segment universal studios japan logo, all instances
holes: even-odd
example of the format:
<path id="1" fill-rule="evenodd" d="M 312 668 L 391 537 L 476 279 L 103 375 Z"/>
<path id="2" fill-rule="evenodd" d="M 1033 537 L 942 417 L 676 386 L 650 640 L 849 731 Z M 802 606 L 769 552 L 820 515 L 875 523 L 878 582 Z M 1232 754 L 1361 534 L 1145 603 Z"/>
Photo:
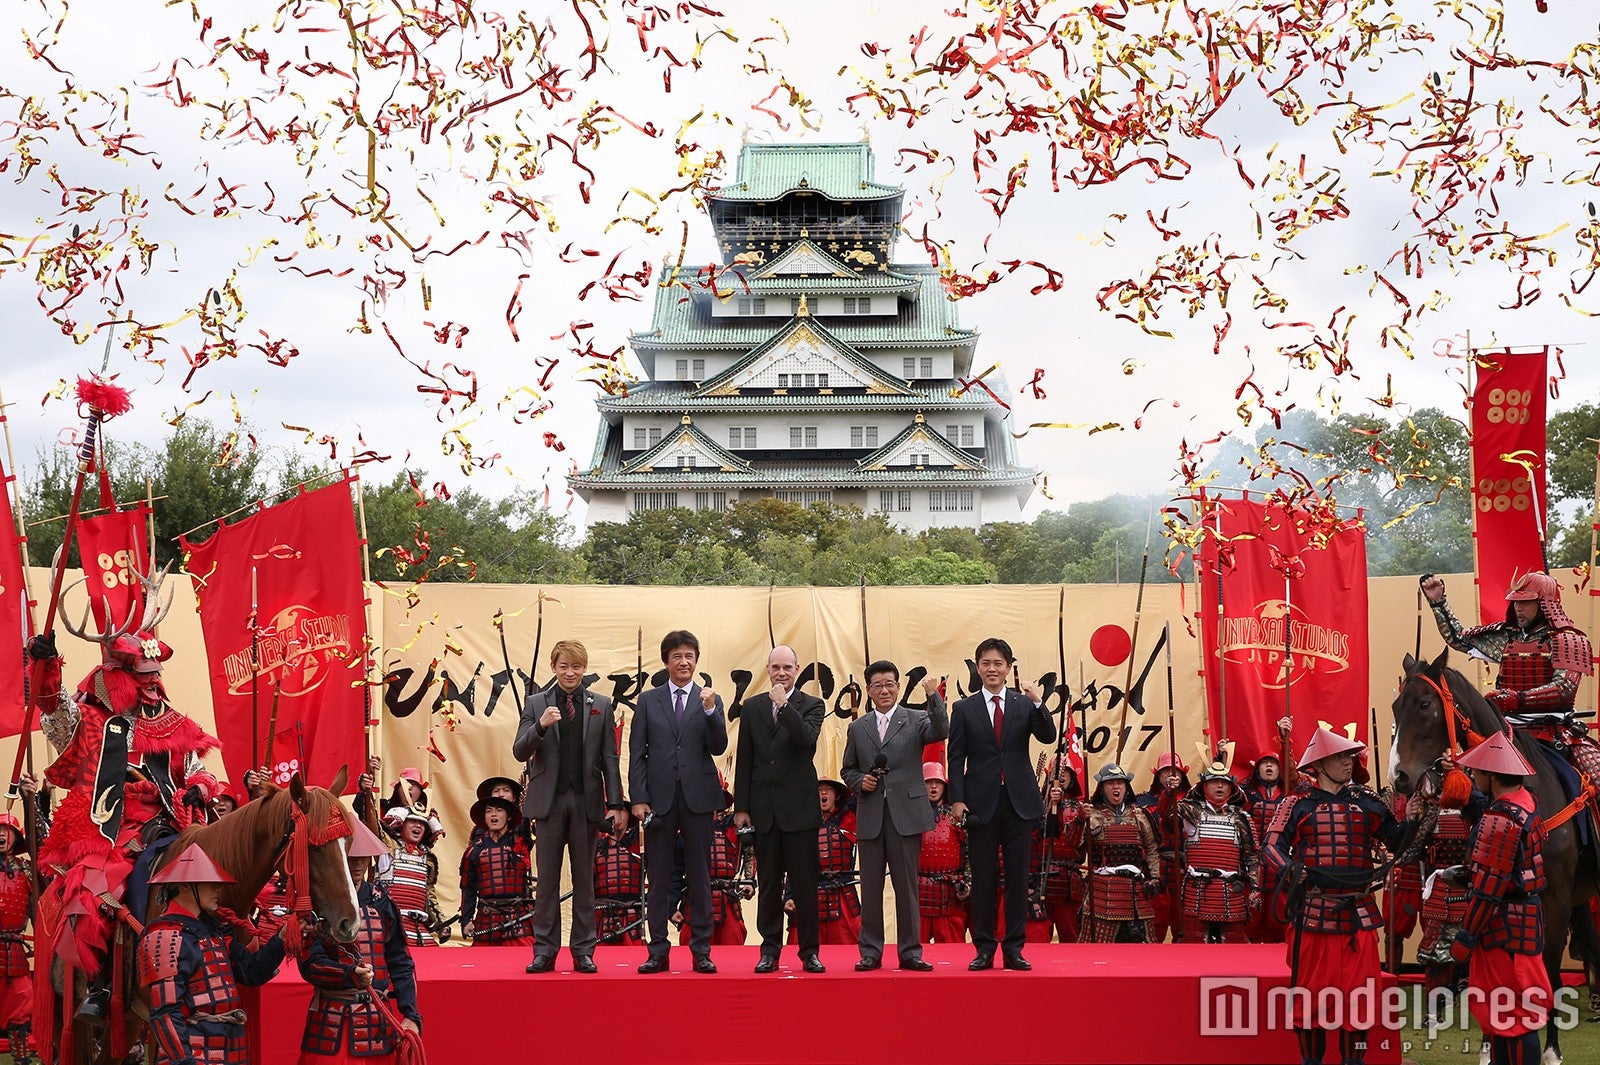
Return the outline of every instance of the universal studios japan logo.
<path id="1" fill-rule="evenodd" d="M 305 695 L 319 687 L 336 669 L 344 667 L 351 660 L 352 646 L 349 617 L 345 614 L 320 614 L 303 605 L 296 604 L 284 608 L 262 626 L 258 641 L 261 675 L 286 697 L 292 698 Z M 247 643 L 243 648 L 227 655 L 222 664 L 231 695 L 247 695 L 251 689 L 251 646 Z"/>
<path id="2" fill-rule="evenodd" d="M 1220 653 L 1223 661 L 1254 670 L 1262 686 L 1269 689 L 1279 689 L 1314 675 L 1332 675 L 1349 669 L 1350 638 L 1348 632 L 1312 621 L 1302 608 L 1279 599 L 1268 599 L 1257 604 L 1253 616 L 1223 618 L 1220 633 Z M 1285 663 L 1285 625 L 1288 629 L 1289 658 Z"/>

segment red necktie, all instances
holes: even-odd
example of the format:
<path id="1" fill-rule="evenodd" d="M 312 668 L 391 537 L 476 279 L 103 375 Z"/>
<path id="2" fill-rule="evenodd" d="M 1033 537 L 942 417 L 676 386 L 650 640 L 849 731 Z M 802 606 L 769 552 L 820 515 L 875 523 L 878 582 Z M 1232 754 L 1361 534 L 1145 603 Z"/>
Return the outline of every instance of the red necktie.
<path id="1" fill-rule="evenodd" d="M 1001 697 L 995 694 L 992 698 L 994 709 L 993 720 L 995 737 L 998 748 L 1002 743 L 1004 712 Z"/>

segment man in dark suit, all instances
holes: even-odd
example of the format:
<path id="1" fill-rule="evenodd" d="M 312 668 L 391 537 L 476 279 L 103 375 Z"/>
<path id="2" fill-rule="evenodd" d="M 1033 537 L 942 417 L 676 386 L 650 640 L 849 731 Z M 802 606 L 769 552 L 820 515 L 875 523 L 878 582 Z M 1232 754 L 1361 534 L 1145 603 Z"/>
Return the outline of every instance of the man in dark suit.
<path id="1" fill-rule="evenodd" d="M 972 935 L 977 954 L 968 967 L 973 971 L 992 969 L 996 943 L 998 856 L 1003 852 L 1006 873 L 1004 967 L 1020 971 L 1032 968 L 1022 955 L 1026 930 L 1032 823 L 1045 812 L 1028 753 L 1030 736 L 1046 744 L 1055 741 L 1057 733 L 1036 686 L 1024 682 L 1021 694 L 1004 686 L 1015 658 L 1007 641 L 990 637 L 977 646 L 975 659 L 982 690 L 955 703 L 950 730 L 948 782 L 952 818 L 966 817 L 972 873 Z"/>
<path id="2" fill-rule="evenodd" d="M 880 968 L 884 941 L 883 892 L 886 865 L 894 889 L 897 915 L 897 952 L 900 970 L 930 972 L 933 966 L 922 958 L 918 901 L 918 873 L 922 834 L 934 828 L 936 818 L 927 797 L 923 771 L 923 747 L 950 734 L 945 705 L 933 677 L 924 681 L 928 710 L 917 710 L 898 704 L 900 677 L 897 667 L 885 660 L 868 665 L 864 675 L 873 709 L 850 723 L 842 771 L 845 784 L 858 794 L 857 821 L 862 915 L 857 972 Z"/>
<path id="3" fill-rule="evenodd" d="M 672 890 L 675 843 L 681 834 L 695 973 L 716 973 L 711 957 L 712 907 L 709 865 L 713 814 L 724 807 L 722 785 L 713 759 L 727 750 L 727 730 L 720 697 L 694 682 L 700 643 L 690 631 L 676 630 L 663 637 L 661 653 L 669 681 L 641 695 L 630 730 L 629 787 L 634 815 L 644 823 L 649 941 L 649 956 L 638 972 L 648 974 L 668 971 L 668 920 L 676 905 Z"/>
<path id="4" fill-rule="evenodd" d="M 821 823 L 817 794 L 818 780 L 814 764 L 815 750 L 826 709 L 822 699 L 793 689 L 799 668 L 794 649 L 779 645 L 772 650 L 766 663 L 771 689 L 744 702 L 737 741 L 734 783 L 734 821 L 739 828 L 753 827 L 758 885 L 757 928 L 761 938 L 761 955 L 754 971 L 765 974 L 777 970 L 784 925 L 784 883 L 787 875 L 803 969 L 811 974 L 825 971 L 819 956 L 819 922 L 817 904 L 818 859 L 817 831 Z"/>
<path id="5" fill-rule="evenodd" d="M 593 862 L 599 825 L 607 810 L 618 831 L 624 826 L 627 810 L 621 783 L 614 710 L 609 698 L 586 689 L 587 650 L 579 640 L 561 640 L 551 648 L 550 662 L 558 681 L 553 689 L 531 693 L 522 709 L 512 755 L 526 764 L 529 779 L 522 812 L 537 825 L 534 844 L 537 885 L 533 928 L 534 956 L 527 973 L 550 972 L 560 945 L 560 890 L 563 853 L 568 854 L 574 892 L 570 945 L 575 972 L 594 974 L 593 952 L 597 942 L 594 899 Z"/>

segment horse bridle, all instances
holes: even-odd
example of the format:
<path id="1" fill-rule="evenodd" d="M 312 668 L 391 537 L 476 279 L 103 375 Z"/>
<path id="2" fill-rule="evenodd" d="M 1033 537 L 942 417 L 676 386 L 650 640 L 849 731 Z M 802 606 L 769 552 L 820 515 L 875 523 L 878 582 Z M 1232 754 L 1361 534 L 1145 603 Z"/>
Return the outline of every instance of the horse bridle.
<path id="1" fill-rule="evenodd" d="M 293 871 L 285 867 L 285 861 L 290 853 L 291 845 L 295 843 L 297 833 L 305 837 L 306 848 L 326 846 L 352 833 L 347 824 L 344 832 L 332 831 L 334 818 L 330 817 L 329 834 L 319 842 L 311 840 L 309 818 L 297 803 L 291 802 L 289 821 L 273 850 L 273 869 L 284 876 L 286 885 L 295 878 Z M 309 923 L 313 931 L 323 932 L 328 928 L 329 921 L 309 904 L 310 894 L 308 885 L 306 890 L 307 906 L 303 911 L 293 905 L 295 898 L 295 890 L 290 886 L 285 901 L 290 903 L 288 919 Z M 339 823 L 344 824 L 343 814 L 335 809 Z"/>
<path id="2" fill-rule="evenodd" d="M 1460 709 L 1448 684 L 1435 680 L 1425 672 L 1419 671 L 1406 678 L 1407 684 L 1412 680 L 1420 680 L 1427 684 L 1439 697 L 1444 713 L 1446 728 L 1446 748 L 1433 762 L 1418 781 L 1419 788 L 1427 785 L 1430 790 L 1423 791 L 1425 796 L 1437 796 L 1443 786 L 1444 762 L 1447 757 L 1454 759 L 1465 749 L 1469 749 L 1484 739 L 1473 728 L 1469 717 Z M 1463 735 L 1467 738 L 1464 744 L 1459 739 Z"/>

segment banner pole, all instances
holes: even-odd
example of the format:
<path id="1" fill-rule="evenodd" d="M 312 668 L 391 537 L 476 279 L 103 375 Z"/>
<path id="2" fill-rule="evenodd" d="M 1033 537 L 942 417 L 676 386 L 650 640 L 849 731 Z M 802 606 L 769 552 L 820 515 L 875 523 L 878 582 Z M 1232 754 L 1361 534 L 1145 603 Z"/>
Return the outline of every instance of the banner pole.
<path id="1" fill-rule="evenodd" d="M 1591 438 L 1588 442 L 1597 446 L 1594 497 L 1594 508 L 1592 515 L 1589 554 L 1589 568 L 1587 576 L 1589 604 L 1587 632 L 1593 636 L 1597 631 L 1597 608 L 1600 604 L 1600 588 L 1595 585 L 1597 565 L 1600 560 L 1600 438 Z M 1592 708 L 1600 710 L 1600 677 L 1592 675 L 1589 679 L 1594 700 Z"/>
<path id="2" fill-rule="evenodd" d="M 35 605 L 29 573 L 30 563 L 21 488 L 5 400 L 0 392 L 0 427 L 3 427 L 8 471 L 15 490 L 0 481 L 0 491 L 9 492 L 17 530 L 19 555 L 23 585 L 24 602 L 23 619 L 28 639 L 36 632 L 34 614 Z M 30 777 L 35 769 L 31 738 L 19 736 L 18 742 L 24 746 L 24 769 Z M 37 817 L 28 818 L 27 844 L 30 855 L 37 856 Z M 37 862 L 30 863 L 31 878 L 36 898 L 38 893 Z M 9 795 L 7 805 L 8 810 L 15 799 L 16 795 Z M 29 678 L 29 671 L 24 670 L 25 685 Z M 31 703 L 31 693 L 25 692 L 25 699 Z"/>
<path id="3" fill-rule="evenodd" d="M 381 677 L 374 677 L 375 661 L 381 660 L 381 633 L 376 634 L 372 622 L 373 593 L 370 566 L 370 547 L 364 502 L 364 488 L 358 473 L 351 478 L 354 484 L 362 551 L 364 614 L 366 634 L 363 644 L 363 693 L 363 732 L 366 763 L 369 767 L 374 754 L 377 726 L 373 711 L 373 688 L 375 683 L 382 683 Z M 375 647 L 379 653 L 374 655 Z"/>
<path id="4" fill-rule="evenodd" d="M 1133 675 L 1146 579 L 1154 510 L 1153 504 L 1147 514 L 1147 524 L 1139 584 L 1136 599 L 1135 613 L 1131 635 L 1128 661 L 1122 698 L 1122 707 L 1118 729 L 1118 743 L 1116 759 L 1120 765 L 1127 737 L 1127 713 Z"/>

